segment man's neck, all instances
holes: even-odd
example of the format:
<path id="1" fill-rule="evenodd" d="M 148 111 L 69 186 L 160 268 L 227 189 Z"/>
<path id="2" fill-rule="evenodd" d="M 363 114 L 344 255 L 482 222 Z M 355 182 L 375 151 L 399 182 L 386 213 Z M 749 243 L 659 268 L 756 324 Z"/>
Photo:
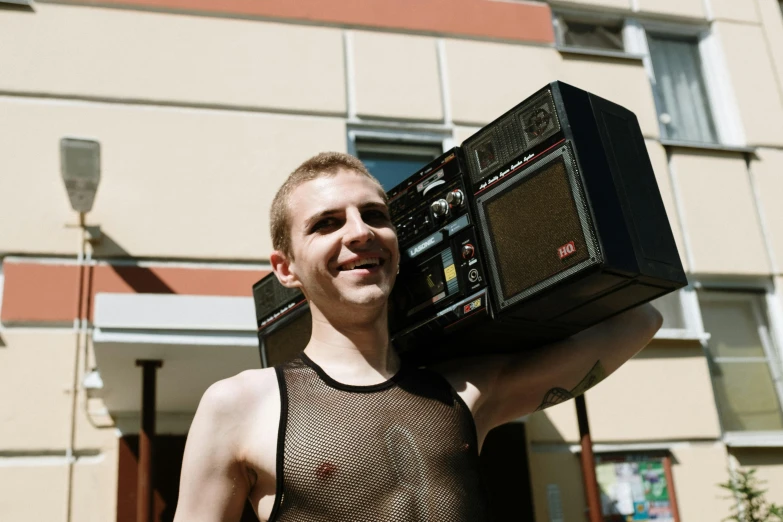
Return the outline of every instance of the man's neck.
<path id="1" fill-rule="evenodd" d="M 341 317 L 327 317 L 311 303 L 311 312 L 313 319 L 312 336 L 305 350 L 306 354 L 334 379 L 345 384 L 360 385 L 376 384 L 393 376 L 399 368 L 399 359 L 390 344 L 389 338 L 386 306 L 376 312 L 353 314 Z"/>

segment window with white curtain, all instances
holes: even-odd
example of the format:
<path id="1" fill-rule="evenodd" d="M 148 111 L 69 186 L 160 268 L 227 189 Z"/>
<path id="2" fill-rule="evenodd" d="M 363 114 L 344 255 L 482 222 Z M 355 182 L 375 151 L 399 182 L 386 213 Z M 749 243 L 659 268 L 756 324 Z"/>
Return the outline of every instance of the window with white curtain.
<path id="1" fill-rule="evenodd" d="M 704 79 L 698 39 L 696 37 L 672 36 L 648 33 L 647 40 L 654 76 L 653 82 L 662 138 L 681 141 L 708 143 L 717 143 L 718 139 L 709 99 Z"/>
<path id="2" fill-rule="evenodd" d="M 783 411 L 781 407 L 781 367 L 777 349 L 770 331 L 764 293 L 699 290 L 698 297 L 704 329 L 710 336 L 707 351 L 717 405 L 724 432 L 736 432 L 783 431 Z"/>

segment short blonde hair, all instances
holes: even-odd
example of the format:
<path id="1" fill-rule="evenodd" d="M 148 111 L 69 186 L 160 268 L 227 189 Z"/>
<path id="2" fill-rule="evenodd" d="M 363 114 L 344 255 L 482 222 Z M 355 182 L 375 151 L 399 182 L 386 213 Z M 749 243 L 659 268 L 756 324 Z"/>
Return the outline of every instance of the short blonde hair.
<path id="1" fill-rule="evenodd" d="M 333 176 L 343 169 L 350 170 L 365 176 L 374 182 L 383 198 L 384 202 L 387 202 L 387 197 L 380 182 L 371 174 L 360 160 L 348 154 L 337 152 L 323 152 L 308 159 L 289 175 L 274 197 L 270 211 L 270 225 L 273 248 L 282 252 L 288 257 L 293 258 L 291 247 L 291 222 L 289 212 L 289 197 L 296 188 L 306 182 L 325 176 Z"/>

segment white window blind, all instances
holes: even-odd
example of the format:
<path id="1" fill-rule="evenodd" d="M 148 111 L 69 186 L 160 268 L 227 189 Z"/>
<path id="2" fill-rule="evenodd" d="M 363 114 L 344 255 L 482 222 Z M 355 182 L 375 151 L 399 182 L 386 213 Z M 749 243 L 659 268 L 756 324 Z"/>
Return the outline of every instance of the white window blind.
<path id="1" fill-rule="evenodd" d="M 654 74 L 653 87 L 655 91 L 662 138 L 666 139 L 706 143 L 717 143 L 718 139 L 704 82 L 697 38 L 676 37 L 648 34 L 647 41 Z"/>

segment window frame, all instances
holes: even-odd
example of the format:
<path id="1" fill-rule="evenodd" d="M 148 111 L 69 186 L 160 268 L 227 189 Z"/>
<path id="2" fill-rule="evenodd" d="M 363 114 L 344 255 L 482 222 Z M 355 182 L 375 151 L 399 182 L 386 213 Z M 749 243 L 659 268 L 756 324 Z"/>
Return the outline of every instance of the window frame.
<path id="1" fill-rule="evenodd" d="M 354 126 L 348 128 L 347 137 L 347 152 L 358 159 L 362 146 L 361 142 L 368 143 L 376 143 L 386 151 L 393 153 L 397 151 L 402 155 L 412 152 L 415 147 L 429 147 L 440 148 L 440 151 L 436 157 L 455 146 L 452 129 L 431 129 L 423 130 L 418 126 L 413 125 L 396 128 L 384 128 L 377 126 Z"/>
<path id="2" fill-rule="evenodd" d="M 555 48 L 562 53 L 609 57 L 634 60 L 643 60 L 643 55 L 629 51 L 625 37 L 625 28 L 628 22 L 627 18 L 621 14 L 615 14 L 596 12 L 588 12 L 566 9 L 552 10 L 552 21 L 555 34 Z M 624 50 L 620 51 L 567 45 L 565 42 L 564 31 L 562 24 L 563 19 L 575 21 L 579 23 L 601 25 L 621 23 L 621 35 L 624 45 Z"/>
<path id="3" fill-rule="evenodd" d="M 766 310 L 766 331 L 762 333 L 764 323 L 758 323 L 759 335 L 769 368 L 774 387 L 777 393 L 780 407 L 783 411 L 783 308 L 780 304 L 780 300 L 783 296 L 780 289 L 769 278 L 728 278 L 716 276 L 705 276 L 697 279 L 693 285 L 692 298 L 695 302 L 693 319 L 702 337 L 702 347 L 706 358 L 710 361 L 714 360 L 708 350 L 709 333 L 705 331 L 696 289 L 726 294 L 734 293 L 741 298 L 751 299 L 753 295 L 763 297 Z M 733 447 L 783 447 L 783 430 L 757 431 L 736 431 L 726 430 L 719 414 L 718 419 L 724 444 Z M 763 311 L 753 304 L 754 315 L 760 312 L 763 320 Z M 719 409 L 717 397 L 713 387 L 713 393 L 716 409 Z"/>
<path id="4" fill-rule="evenodd" d="M 662 106 L 658 91 L 655 87 L 656 81 L 648 41 L 648 33 L 664 36 L 696 38 L 701 65 L 700 73 L 705 87 L 710 112 L 717 136 L 717 143 L 704 142 L 705 146 L 730 146 L 741 147 L 747 145 L 738 108 L 720 43 L 717 28 L 700 24 L 687 24 L 646 20 L 630 17 L 626 22 L 624 33 L 626 49 L 643 56 L 642 60 L 651 85 L 656 108 Z M 671 145 L 682 144 L 700 144 L 700 142 L 691 142 L 661 138 L 662 143 Z"/>

